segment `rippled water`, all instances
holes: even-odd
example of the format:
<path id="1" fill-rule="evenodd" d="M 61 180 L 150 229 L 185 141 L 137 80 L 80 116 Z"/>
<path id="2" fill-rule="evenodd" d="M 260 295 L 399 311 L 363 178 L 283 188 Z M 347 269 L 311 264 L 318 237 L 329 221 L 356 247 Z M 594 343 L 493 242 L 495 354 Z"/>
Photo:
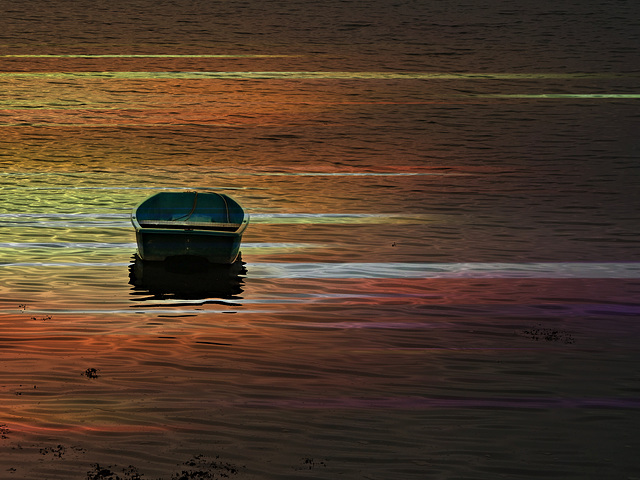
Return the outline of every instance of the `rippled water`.
<path id="1" fill-rule="evenodd" d="M 634 478 L 638 471 L 640 293 L 638 123 L 638 5 L 631 2 L 494 2 L 480 5 L 445 2 L 274 2 L 180 2 L 81 2 L 66 11 L 46 2 L 4 2 L 0 46 L 0 478 L 94 479 L 115 478 L 224 478 Z M 226 269 L 143 264 L 135 258 L 136 242 L 129 215 L 136 204 L 157 191 L 223 191 L 238 200 L 252 216 L 242 244 L 242 262 Z"/>

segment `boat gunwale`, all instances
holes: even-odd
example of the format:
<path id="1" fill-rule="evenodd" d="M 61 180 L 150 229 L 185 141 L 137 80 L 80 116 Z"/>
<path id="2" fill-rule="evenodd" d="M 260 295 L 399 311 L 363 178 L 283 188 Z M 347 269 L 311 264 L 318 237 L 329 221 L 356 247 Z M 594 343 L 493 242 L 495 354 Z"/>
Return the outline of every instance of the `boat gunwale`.
<path id="1" fill-rule="evenodd" d="M 146 226 L 142 225 L 136 226 L 135 231 L 144 234 L 150 233 L 173 234 L 192 234 L 196 233 L 200 235 L 240 236 L 242 235 L 248 224 L 248 218 L 234 230 L 230 230 L 216 229 L 215 227 L 209 228 L 203 228 L 184 226 L 173 228 L 165 226 Z"/>
<path id="2" fill-rule="evenodd" d="M 240 223 L 228 223 L 206 222 L 192 222 L 149 220 L 139 221 L 138 222 L 141 228 L 145 230 L 153 229 L 158 230 L 168 230 L 173 231 L 177 230 L 192 231 L 194 230 L 203 231 L 238 232 L 242 232 L 244 230 L 243 225 L 247 225 L 248 219 Z"/>

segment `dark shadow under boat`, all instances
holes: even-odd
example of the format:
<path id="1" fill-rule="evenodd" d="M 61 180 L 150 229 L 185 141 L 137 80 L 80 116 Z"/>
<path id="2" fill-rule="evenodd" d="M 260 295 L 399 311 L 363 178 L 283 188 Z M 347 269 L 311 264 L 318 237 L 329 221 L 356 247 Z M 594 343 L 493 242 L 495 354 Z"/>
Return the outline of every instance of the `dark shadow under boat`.
<path id="1" fill-rule="evenodd" d="M 205 258 L 193 256 L 178 256 L 170 257 L 163 261 L 149 261 L 143 260 L 136 254 L 133 258 L 133 263 L 129 265 L 129 283 L 134 286 L 132 294 L 137 295 L 151 294 L 153 300 L 170 298 L 183 299 L 237 298 L 243 291 L 244 279 L 246 272 L 245 264 L 240 257 L 232 264 L 215 264 L 208 262 Z"/>

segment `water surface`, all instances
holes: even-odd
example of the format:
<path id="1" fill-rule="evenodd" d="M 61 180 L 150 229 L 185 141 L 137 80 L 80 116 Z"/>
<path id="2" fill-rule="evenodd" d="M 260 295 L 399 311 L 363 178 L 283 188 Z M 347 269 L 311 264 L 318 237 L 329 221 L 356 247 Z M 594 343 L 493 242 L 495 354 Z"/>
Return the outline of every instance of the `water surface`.
<path id="1" fill-rule="evenodd" d="M 107 478 L 107 471 L 123 478 L 177 478 L 182 471 L 241 478 L 631 478 L 638 470 L 640 289 L 637 136 L 638 105 L 637 6 L 628 2 L 520 5 L 497 0 L 481 7 L 443 2 L 371 2 L 276 3 L 267 11 L 257 2 L 187 2 L 178 9 L 172 2 L 111 2 L 109 9 L 90 1 L 65 11 L 38 1 L 30 8 L 7 1 L 0 40 L 0 406 L 0 468 L 8 478 Z M 224 271 L 150 266 L 137 262 L 135 237 L 129 218 L 133 207 L 154 192 L 193 190 L 226 192 L 248 209 L 252 219 L 243 239 L 242 262 Z"/>

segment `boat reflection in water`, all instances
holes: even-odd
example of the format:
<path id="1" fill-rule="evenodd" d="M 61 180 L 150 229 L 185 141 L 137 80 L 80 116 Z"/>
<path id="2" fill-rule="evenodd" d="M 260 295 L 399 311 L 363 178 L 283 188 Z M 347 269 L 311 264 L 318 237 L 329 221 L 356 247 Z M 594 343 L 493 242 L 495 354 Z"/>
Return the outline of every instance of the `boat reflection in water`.
<path id="1" fill-rule="evenodd" d="M 231 264 L 214 264 L 201 257 L 191 256 L 180 256 L 170 257 L 163 261 L 150 261 L 142 260 L 136 253 L 133 258 L 133 262 L 129 267 L 130 284 L 134 286 L 134 295 L 148 293 L 152 295 L 154 299 L 173 298 L 184 299 L 231 298 L 238 296 L 243 292 L 244 278 L 246 271 L 245 264 L 239 255 L 235 262 Z"/>

